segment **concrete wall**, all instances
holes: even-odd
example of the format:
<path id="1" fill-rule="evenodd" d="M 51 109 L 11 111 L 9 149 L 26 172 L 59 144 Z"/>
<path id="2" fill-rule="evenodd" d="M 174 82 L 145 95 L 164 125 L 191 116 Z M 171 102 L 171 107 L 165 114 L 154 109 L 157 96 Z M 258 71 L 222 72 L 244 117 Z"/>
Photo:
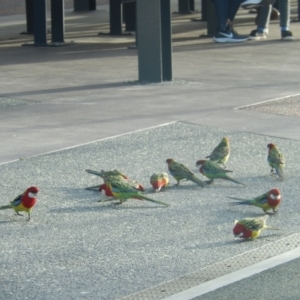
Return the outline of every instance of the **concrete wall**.
<path id="1" fill-rule="evenodd" d="M 0 16 L 14 15 L 17 14 L 24 14 L 25 12 L 25 0 L 0 0 Z M 65 4 L 65 8 L 73 8 L 73 0 L 66 0 L 64 2 Z M 106 4 L 108 4 L 109 0 L 97 0 L 97 5 Z M 47 0 L 48 3 L 51 0 Z"/>

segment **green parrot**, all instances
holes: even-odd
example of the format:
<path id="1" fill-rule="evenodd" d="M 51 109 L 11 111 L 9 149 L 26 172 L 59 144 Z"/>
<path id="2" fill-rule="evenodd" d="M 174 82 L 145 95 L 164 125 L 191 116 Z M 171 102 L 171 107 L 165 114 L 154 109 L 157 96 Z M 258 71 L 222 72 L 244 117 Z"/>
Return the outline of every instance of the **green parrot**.
<path id="1" fill-rule="evenodd" d="M 152 186 L 155 192 L 158 192 L 162 190 L 160 189 L 165 189 L 166 187 L 169 183 L 169 177 L 167 173 L 163 172 L 158 172 L 160 173 L 155 173 L 151 175 L 150 179 L 150 183 Z"/>
<path id="2" fill-rule="evenodd" d="M 127 175 L 126 175 L 117 169 L 106 171 L 105 170 L 97 171 L 89 169 L 86 169 L 85 171 L 90 174 L 92 174 L 101 177 L 105 182 L 105 178 L 109 176 L 121 176 L 125 179 L 128 179 Z M 91 190 L 98 190 L 100 189 L 100 185 L 94 185 L 96 186 L 91 186 L 84 189 Z"/>
<path id="3" fill-rule="evenodd" d="M 120 204 L 131 198 L 141 200 L 146 200 L 155 203 L 161 204 L 165 206 L 169 206 L 169 204 L 156 200 L 150 198 L 143 195 L 141 191 L 137 188 L 133 186 L 124 179 L 120 179 L 120 177 L 110 176 L 106 179 L 105 183 L 106 185 L 109 189 L 114 198 L 116 198 L 120 200 Z"/>
<path id="4" fill-rule="evenodd" d="M 170 158 L 166 160 L 166 162 L 168 165 L 168 169 L 171 175 L 176 179 L 177 183 L 178 186 L 180 182 L 183 179 L 192 181 L 194 182 L 200 186 L 204 187 L 206 184 L 194 175 L 194 173 L 190 171 L 187 167 L 182 164 L 177 162 L 174 160 Z"/>
<path id="5" fill-rule="evenodd" d="M 205 158 L 209 158 L 212 161 L 217 162 L 215 163 L 221 164 L 225 167 L 226 167 L 225 165 L 229 158 L 230 154 L 230 149 L 229 138 L 227 137 L 223 137 L 221 141 L 214 149 L 210 155 Z"/>
<path id="6" fill-rule="evenodd" d="M 199 172 L 205 176 L 210 179 L 207 183 L 211 183 L 216 179 L 220 179 L 229 180 L 235 183 L 245 186 L 246 185 L 241 182 L 236 180 L 228 176 L 226 173 L 230 172 L 234 172 L 230 170 L 226 170 L 221 167 L 215 162 L 207 160 L 199 160 L 195 163 L 198 168 L 200 165 Z"/>
<path id="7" fill-rule="evenodd" d="M 269 150 L 268 153 L 267 160 L 271 168 L 271 174 L 276 173 L 282 180 L 284 176 L 284 172 L 283 170 L 285 165 L 285 161 L 284 156 L 279 150 L 277 146 L 274 144 L 271 143 L 267 145 L 267 146 Z M 275 172 L 274 171 L 275 168 Z"/>
<path id="8" fill-rule="evenodd" d="M 228 196 L 226 197 L 232 199 L 240 201 L 231 203 L 231 205 L 252 205 L 261 208 L 266 214 L 268 210 L 273 210 L 274 213 L 276 213 L 279 205 L 281 202 L 281 194 L 279 189 L 278 188 L 274 188 L 261 195 L 251 199 L 246 199 Z"/>
<path id="9" fill-rule="evenodd" d="M 235 220 L 235 225 L 233 229 L 233 233 L 235 237 L 243 238 L 244 239 L 248 239 L 252 240 L 256 238 L 261 234 L 262 230 L 267 229 L 280 230 L 277 228 L 266 225 L 266 220 L 268 219 L 268 215 L 264 215 L 266 216 L 255 218 L 246 218 L 239 220 Z"/>

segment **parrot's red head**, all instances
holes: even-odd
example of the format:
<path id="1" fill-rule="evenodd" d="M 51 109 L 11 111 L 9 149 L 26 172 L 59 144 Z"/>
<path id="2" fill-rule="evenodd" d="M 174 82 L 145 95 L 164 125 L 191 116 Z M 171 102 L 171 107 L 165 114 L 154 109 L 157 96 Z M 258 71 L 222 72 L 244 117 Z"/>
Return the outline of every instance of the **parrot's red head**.
<path id="1" fill-rule="evenodd" d="M 267 146 L 269 149 L 270 150 L 274 148 L 275 146 L 275 144 L 269 143 Z"/>
<path id="2" fill-rule="evenodd" d="M 197 167 L 204 164 L 206 160 L 198 160 L 196 163 L 196 165 Z"/>
<path id="3" fill-rule="evenodd" d="M 35 186 L 29 186 L 31 187 L 27 188 L 26 192 L 30 198 L 34 198 L 36 197 L 38 192 L 39 192 L 39 188 Z"/>
<path id="4" fill-rule="evenodd" d="M 233 229 L 233 233 L 235 237 L 246 238 L 244 239 L 251 238 L 252 238 L 252 231 L 249 229 L 248 229 L 242 224 L 237 221 L 236 221 Z"/>
<path id="5" fill-rule="evenodd" d="M 169 164 L 174 160 L 172 158 L 168 158 L 166 161 L 167 164 Z"/>
<path id="6" fill-rule="evenodd" d="M 109 197 L 112 197 L 113 195 L 109 187 L 104 183 L 99 186 L 99 191 L 103 194 Z"/>
<path id="7" fill-rule="evenodd" d="M 268 199 L 268 203 L 270 206 L 274 206 L 275 207 L 279 205 L 281 201 L 281 194 L 278 188 L 276 188 L 269 191 Z"/>
<path id="8" fill-rule="evenodd" d="M 277 188 L 272 189 L 270 191 L 270 196 L 271 194 L 273 199 L 273 197 L 276 198 L 280 197 L 281 194 L 279 189 Z"/>

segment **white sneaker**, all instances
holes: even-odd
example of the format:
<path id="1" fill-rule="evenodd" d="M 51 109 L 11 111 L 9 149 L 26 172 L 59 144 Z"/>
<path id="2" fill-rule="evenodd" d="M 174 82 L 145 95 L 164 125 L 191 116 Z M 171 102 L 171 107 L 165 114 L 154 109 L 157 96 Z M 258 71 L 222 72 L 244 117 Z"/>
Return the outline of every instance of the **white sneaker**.
<path id="1" fill-rule="evenodd" d="M 247 9 L 257 8 L 258 7 L 264 5 L 264 1 L 262 0 L 248 0 L 244 1 L 241 5 L 242 8 Z"/>

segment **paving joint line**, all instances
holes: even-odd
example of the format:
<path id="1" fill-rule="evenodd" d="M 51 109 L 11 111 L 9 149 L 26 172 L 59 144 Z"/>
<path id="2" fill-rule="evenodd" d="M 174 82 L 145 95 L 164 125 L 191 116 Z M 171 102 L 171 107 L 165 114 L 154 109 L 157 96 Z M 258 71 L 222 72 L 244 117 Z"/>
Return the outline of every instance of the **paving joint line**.
<path id="1" fill-rule="evenodd" d="M 136 293 L 120 298 L 120 300 L 156 300 L 160 299 L 171 300 L 171 296 L 178 294 L 202 284 L 223 276 L 240 270 L 271 258 L 280 254 L 282 254 L 300 247 L 300 233 L 296 233 L 289 236 L 255 249 L 216 263 L 203 268 L 199 270 L 179 277 Z M 252 241 L 241 241 L 246 243 Z M 176 299 L 184 299 L 182 298 L 173 298 Z M 185 298 L 189 300 L 193 298 Z"/>

